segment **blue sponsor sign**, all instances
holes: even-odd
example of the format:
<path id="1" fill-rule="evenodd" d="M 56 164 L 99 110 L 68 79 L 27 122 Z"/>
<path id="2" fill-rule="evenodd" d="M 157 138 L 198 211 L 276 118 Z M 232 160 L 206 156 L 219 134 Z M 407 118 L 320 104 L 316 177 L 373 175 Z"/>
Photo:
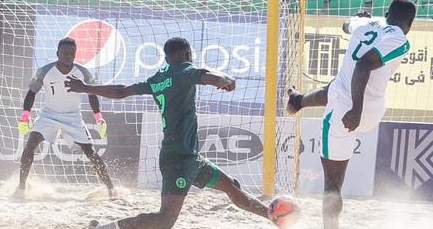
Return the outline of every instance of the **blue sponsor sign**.
<path id="1" fill-rule="evenodd" d="M 409 197 L 433 200 L 433 125 L 427 124 L 393 123 L 385 122 L 380 124 L 376 166 L 375 185 L 375 195 L 379 195 L 401 197 Z"/>
<path id="2" fill-rule="evenodd" d="M 35 67 L 40 67 L 49 62 L 57 59 L 56 54 L 57 44 L 60 39 L 67 36 L 76 38 L 78 47 L 76 61 L 89 69 L 96 79 L 97 83 L 105 84 L 110 83 L 131 84 L 142 81 L 153 75 L 157 70 L 165 65 L 163 46 L 166 40 L 171 37 L 178 36 L 184 37 L 189 40 L 192 46 L 194 63 L 199 67 L 222 71 L 237 78 L 237 89 L 230 93 L 221 93 L 210 87 L 199 87 L 198 96 L 201 101 L 233 102 L 232 107 L 246 107 L 242 110 L 225 109 L 225 105 L 216 112 L 257 115 L 262 115 L 262 106 L 264 102 L 266 37 L 266 14 L 217 14 L 210 12 L 164 12 L 160 10 L 136 9 L 121 7 L 114 9 L 108 9 L 91 8 L 78 11 L 73 7 L 67 7 L 47 8 L 39 7 L 36 20 Z M 201 109 L 210 110 L 205 107 L 197 106 Z"/>

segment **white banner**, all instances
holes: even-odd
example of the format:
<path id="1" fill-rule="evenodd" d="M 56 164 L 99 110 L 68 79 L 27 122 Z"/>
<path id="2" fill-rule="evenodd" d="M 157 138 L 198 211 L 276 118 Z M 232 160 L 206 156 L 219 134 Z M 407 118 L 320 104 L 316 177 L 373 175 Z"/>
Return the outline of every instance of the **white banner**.
<path id="1" fill-rule="evenodd" d="M 347 170 L 343 190 L 343 195 L 360 196 L 372 196 L 373 193 L 376 158 L 378 135 L 378 127 L 369 132 L 358 134 L 357 143 L 354 150 L 354 154 L 350 160 Z M 304 119 L 302 123 L 302 136 L 301 138 L 304 146 L 304 150 L 300 158 L 300 180 L 299 193 L 303 194 L 312 193 L 323 193 L 323 172 L 320 157 L 321 147 L 322 119 Z"/>
<path id="2" fill-rule="evenodd" d="M 219 165 L 222 170 L 239 180 L 243 187 L 252 192 L 260 192 L 262 187 L 263 139 L 263 117 L 253 116 L 211 115 L 199 115 L 199 128 L 198 133 L 200 154 Z M 377 141 L 377 128 L 371 132 L 359 135 L 354 155 L 349 164 L 343 191 L 345 195 L 362 196 L 371 196 L 373 192 L 374 175 Z M 304 148 L 300 158 L 300 193 L 321 193 L 323 189 L 323 174 L 320 161 L 321 119 L 304 119 L 302 125 L 302 140 Z M 159 113 L 144 113 L 143 120 L 138 181 L 141 188 L 161 188 L 161 175 L 159 171 L 158 158 L 162 136 L 162 132 Z M 286 139 L 282 137 L 292 135 L 293 121 L 291 117 L 278 119 L 281 134 L 280 139 Z M 290 182 L 291 174 L 280 174 L 277 178 L 277 182 Z M 284 160 L 279 159 L 280 166 L 292 166 L 291 158 Z M 277 184 L 281 187 L 285 187 L 291 184 Z M 279 172 L 285 172 L 286 168 L 281 168 Z M 287 168 L 288 173 L 293 168 Z M 293 155 L 290 151 L 287 155 Z M 293 150 L 289 147 L 289 151 Z"/>
<path id="3" fill-rule="evenodd" d="M 223 171 L 239 180 L 242 186 L 248 190 L 254 192 L 260 192 L 262 182 L 263 124 L 263 117 L 259 116 L 210 115 L 198 115 L 199 124 L 198 133 L 200 154 L 218 165 Z M 140 154 L 139 173 L 138 175 L 139 187 L 148 188 L 156 188 L 161 187 L 161 176 L 158 163 L 161 141 L 163 137 L 159 113 L 144 113 L 143 118 L 142 133 Z"/>

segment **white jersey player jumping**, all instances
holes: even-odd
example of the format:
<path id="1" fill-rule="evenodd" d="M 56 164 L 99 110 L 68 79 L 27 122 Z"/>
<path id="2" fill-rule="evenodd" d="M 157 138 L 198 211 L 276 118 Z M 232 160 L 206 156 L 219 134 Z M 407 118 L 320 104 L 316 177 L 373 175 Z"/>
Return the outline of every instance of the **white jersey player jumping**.
<path id="1" fill-rule="evenodd" d="M 82 66 L 74 63 L 76 52 L 76 41 L 70 38 L 65 38 L 59 41 L 57 53 L 58 60 L 39 68 L 30 83 L 28 92 L 24 100 L 24 108 L 19 123 L 19 133 L 25 135 L 30 131 L 28 140 L 25 147 L 21 158 L 20 175 L 20 182 L 16 193 L 19 195 L 23 194 L 26 187 L 26 182 L 32 162 L 34 158 L 34 151 L 39 144 L 44 140 L 54 143 L 60 129 L 62 135 L 67 142 L 78 144 L 94 166 L 98 175 L 107 187 L 111 196 L 115 195 L 112 182 L 108 173 L 107 168 L 102 159 L 95 151 L 92 138 L 87 128 L 82 119 L 81 110 L 81 95 L 77 93 L 68 93 L 64 85 L 64 82 L 67 76 L 75 77 L 83 80 L 89 83 L 94 83 L 94 79 L 88 70 Z M 38 93 L 42 87 L 45 92 L 45 103 L 34 123 L 32 129 L 30 130 L 30 111 L 34 103 L 36 93 Z M 100 127 L 99 132 L 103 137 L 106 133 L 106 123 L 100 112 L 98 98 L 94 95 L 88 95 L 89 102 L 94 114 L 95 120 Z"/>
<path id="2" fill-rule="evenodd" d="M 287 105 L 287 110 L 291 115 L 303 108 L 314 106 L 326 106 L 323 123 L 321 160 L 324 173 L 323 217 L 324 229 L 337 229 L 339 225 L 339 215 L 342 210 L 342 199 L 341 190 L 344 180 L 347 164 L 353 153 L 357 132 L 365 132 L 372 129 L 378 125 L 386 110 L 385 93 L 388 82 L 400 64 L 404 56 L 409 51 L 409 43 L 406 36 L 410 29 L 416 13 L 416 5 L 410 0 L 394 0 L 391 4 L 385 18 L 372 18 L 368 12 L 362 12 L 351 18 L 343 25 L 343 30 L 351 36 L 348 49 L 345 54 L 341 69 L 333 81 L 324 87 L 306 94 L 301 94 L 293 89 L 289 89 L 289 101 Z"/>

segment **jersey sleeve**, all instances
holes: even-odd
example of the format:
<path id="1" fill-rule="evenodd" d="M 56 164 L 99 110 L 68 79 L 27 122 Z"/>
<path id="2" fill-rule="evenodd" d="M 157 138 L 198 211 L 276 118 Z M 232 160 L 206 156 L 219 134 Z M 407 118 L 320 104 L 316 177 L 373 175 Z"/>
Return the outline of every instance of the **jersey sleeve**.
<path id="1" fill-rule="evenodd" d="M 46 66 L 43 67 L 38 69 L 35 74 L 31 79 L 30 81 L 29 88 L 32 92 L 36 93 L 39 92 L 43 85 L 43 81 L 48 70 Z"/>
<path id="2" fill-rule="evenodd" d="M 378 43 L 373 47 L 373 49 L 379 57 L 381 60 L 383 65 L 392 60 L 401 56 L 405 54 L 409 51 L 410 47 L 409 43 L 407 39 L 404 35 L 390 34 L 388 34 Z"/>
<path id="3" fill-rule="evenodd" d="M 79 70 L 80 70 L 83 75 L 84 79 L 84 82 L 90 84 L 94 84 L 95 82 L 93 75 L 92 75 L 88 69 L 82 66 L 78 65 L 76 65 Z"/>
<path id="4" fill-rule="evenodd" d="M 183 83 L 191 85 L 198 84 L 202 84 L 201 80 L 201 76 L 203 72 L 203 70 L 198 68 L 193 65 L 191 65 L 184 69 L 182 75 L 183 76 L 182 79 Z"/>
<path id="5" fill-rule="evenodd" d="M 147 80 L 142 82 L 138 83 L 132 85 L 132 87 L 134 91 L 137 95 L 150 94 L 152 94 L 152 91 L 150 86 Z"/>

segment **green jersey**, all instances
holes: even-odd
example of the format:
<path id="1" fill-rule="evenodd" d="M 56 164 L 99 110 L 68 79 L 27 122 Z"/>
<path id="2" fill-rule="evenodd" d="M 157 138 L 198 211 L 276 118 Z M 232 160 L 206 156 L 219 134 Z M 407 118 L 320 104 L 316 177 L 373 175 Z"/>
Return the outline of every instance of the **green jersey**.
<path id="1" fill-rule="evenodd" d="M 164 137 L 162 141 L 162 151 L 179 153 L 180 154 L 197 154 L 198 147 L 196 105 L 195 106 L 196 84 L 201 84 L 201 77 L 202 71 L 189 62 L 176 65 L 172 64 L 166 66 L 144 82 L 138 83 L 133 85 L 133 89 L 136 94 L 152 94 L 155 101 L 159 106 L 162 117 L 162 122 Z"/>

